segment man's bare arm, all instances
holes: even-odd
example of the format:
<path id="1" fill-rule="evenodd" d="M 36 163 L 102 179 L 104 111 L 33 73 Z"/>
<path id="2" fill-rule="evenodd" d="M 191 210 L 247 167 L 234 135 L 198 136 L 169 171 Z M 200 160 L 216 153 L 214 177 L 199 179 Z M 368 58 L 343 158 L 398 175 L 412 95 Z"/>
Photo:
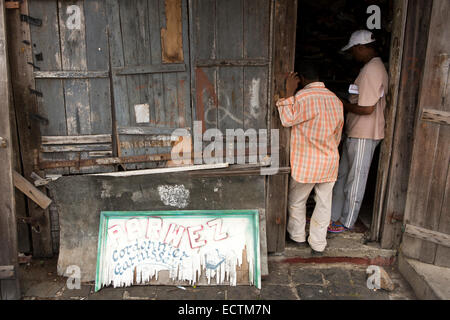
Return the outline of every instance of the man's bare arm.
<path id="1" fill-rule="evenodd" d="M 345 101 L 343 101 L 344 109 L 349 112 L 360 115 L 369 115 L 373 113 L 375 109 L 375 104 L 374 106 L 366 107 L 362 107 L 357 104 L 353 104 Z"/>

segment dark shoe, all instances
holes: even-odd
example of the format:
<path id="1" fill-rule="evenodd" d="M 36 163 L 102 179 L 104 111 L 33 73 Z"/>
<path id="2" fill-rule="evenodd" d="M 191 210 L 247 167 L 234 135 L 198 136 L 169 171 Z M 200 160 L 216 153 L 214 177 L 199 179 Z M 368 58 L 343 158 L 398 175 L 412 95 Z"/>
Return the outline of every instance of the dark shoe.
<path id="1" fill-rule="evenodd" d="M 308 248 L 309 246 L 309 245 L 306 241 L 304 242 L 297 242 L 291 239 L 292 242 L 295 243 L 296 247 L 301 249 L 304 248 Z"/>
<path id="2" fill-rule="evenodd" d="M 323 256 L 323 252 L 315 251 L 315 250 L 311 248 L 311 255 L 314 257 L 318 257 Z"/>

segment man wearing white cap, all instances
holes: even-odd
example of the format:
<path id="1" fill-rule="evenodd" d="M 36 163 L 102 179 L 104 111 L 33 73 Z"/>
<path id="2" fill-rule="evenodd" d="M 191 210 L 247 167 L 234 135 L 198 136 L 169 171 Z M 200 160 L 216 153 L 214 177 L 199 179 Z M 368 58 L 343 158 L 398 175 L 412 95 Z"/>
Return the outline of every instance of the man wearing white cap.
<path id="1" fill-rule="evenodd" d="M 357 219 L 364 195 L 367 180 L 375 148 L 384 137 L 384 129 L 385 125 L 384 112 L 386 103 L 385 99 L 388 88 L 388 75 L 381 59 L 378 55 L 373 34 L 369 31 L 360 30 L 353 33 L 348 44 L 341 51 L 350 51 L 354 59 L 365 64 L 354 83 L 350 87 L 349 92 L 354 94 L 349 98 L 350 102 L 344 101 L 344 109 L 348 112 L 345 127 L 345 134 L 337 181 L 333 189 L 332 212 L 331 222 L 328 231 L 333 233 L 337 233 L 352 229 Z"/>

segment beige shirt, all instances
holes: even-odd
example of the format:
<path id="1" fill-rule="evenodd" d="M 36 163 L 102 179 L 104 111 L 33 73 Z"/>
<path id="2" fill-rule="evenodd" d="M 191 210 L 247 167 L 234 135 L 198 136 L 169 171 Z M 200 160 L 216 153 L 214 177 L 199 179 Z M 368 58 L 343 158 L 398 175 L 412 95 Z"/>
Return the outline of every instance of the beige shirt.
<path id="1" fill-rule="evenodd" d="M 357 104 L 362 107 L 369 107 L 375 105 L 375 110 L 369 115 L 359 115 L 349 112 L 347 117 L 345 130 L 347 137 L 379 140 L 384 139 L 384 130 L 385 124 L 384 111 L 386 104 L 386 97 L 388 89 L 388 74 L 382 61 L 378 56 L 366 64 L 361 70 L 355 82 L 358 87 L 359 93 Z"/>

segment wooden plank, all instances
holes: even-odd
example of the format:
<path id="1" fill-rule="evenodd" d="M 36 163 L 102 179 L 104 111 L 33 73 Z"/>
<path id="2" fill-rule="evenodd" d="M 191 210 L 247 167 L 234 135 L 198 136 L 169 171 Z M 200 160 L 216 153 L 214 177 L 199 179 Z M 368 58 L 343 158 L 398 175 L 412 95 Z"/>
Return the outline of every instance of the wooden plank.
<path id="1" fill-rule="evenodd" d="M 0 266 L 0 280 L 12 280 L 16 278 L 15 272 L 15 268 L 13 265 L 10 265 L 6 266 Z"/>
<path id="2" fill-rule="evenodd" d="M 112 68 L 117 68 L 124 67 L 125 65 L 123 50 L 121 24 L 120 16 L 119 14 L 120 10 L 118 0 L 106 0 L 106 15 L 108 22 L 108 26 L 109 30 L 108 34 L 109 38 L 110 66 Z M 112 83 L 114 102 L 115 118 L 118 125 L 129 125 L 130 117 L 128 110 L 128 94 L 126 85 L 127 77 L 118 77 L 113 74 L 112 77 Z"/>
<path id="3" fill-rule="evenodd" d="M 395 121 L 395 126 L 392 141 L 391 162 L 388 174 L 389 178 L 385 190 L 386 195 L 384 208 L 375 201 L 375 206 L 384 211 L 378 214 L 383 215 L 381 230 L 381 246 L 387 249 L 396 248 L 400 243 L 402 234 L 401 229 L 405 207 L 410 169 L 410 165 L 404 165 L 411 163 L 413 148 L 413 139 L 415 122 L 418 105 L 418 94 L 423 73 L 428 38 L 422 36 L 428 33 L 432 7 L 419 0 L 408 0 L 408 15 L 406 21 L 404 45 L 398 96 L 398 102 L 390 100 L 398 106 Z"/>
<path id="4" fill-rule="evenodd" d="M 124 157 L 100 158 L 71 160 L 53 161 L 39 161 L 39 168 L 44 169 L 58 168 L 73 167 L 79 167 L 102 166 L 120 164 L 142 163 L 146 162 L 170 160 L 171 156 L 170 152 L 165 154 L 159 154 L 143 155 Z"/>
<path id="5" fill-rule="evenodd" d="M 234 67 L 230 68 L 219 68 L 217 78 L 218 106 L 218 121 L 217 128 L 223 132 L 227 129 L 236 129 L 244 127 L 244 89 L 243 67 Z"/>
<path id="6" fill-rule="evenodd" d="M 122 34 L 124 65 L 126 67 L 139 65 L 138 57 L 139 53 L 139 48 L 138 48 L 140 29 L 138 24 L 139 22 L 136 18 L 138 15 L 137 6 L 138 0 L 131 0 L 127 1 L 120 1 L 120 17 Z M 120 112 L 128 112 L 129 116 L 127 126 L 135 125 L 136 121 L 134 107 L 135 105 L 144 103 L 146 102 L 140 100 L 139 89 L 141 85 L 141 79 L 139 75 L 134 74 L 126 76 L 126 86 L 128 94 L 128 109 L 122 109 L 121 111 L 117 111 L 116 114 Z"/>
<path id="7" fill-rule="evenodd" d="M 150 38 L 151 63 L 154 65 L 162 65 L 161 38 L 160 39 L 161 20 L 160 13 L 164 5 L 162 0 L 148 1 L 148 27 Z M 152 113 L 154 113 L 154 124 L 159 127 L 166 126 L 165 121 L 165 107 L 163 91 L 163 78 L 162 74 L 151 74 L 151 88 L 148 89 L 153 91 L 153 104 Z"/>
<path id="8" fill-rule="evenodd" d="M 42 146 L 41 148 L 41 152 L 45 153 L 62 152 L 74 152 L 95 151 L 111 151 L 112 149 L 112 145 L 110 144 L 90 144 L 86 145 L 71 145 L 49 146 Z"/>
<path id="9" fill-rule="evenodd" d="M 96 78 L 109 78 L 109 71 L 34 71 L 34 78 L 37 79 L 75 79 Z"/>
<path id="10" fill-rule="evenodd" d="M 243 53 L 243 19 L 243 7 L 244 9 L 243 0 L 230 0 L 226 1 L 216 1 L 217 37 L 217 59 L 240 59 L 244 58 Z"/>
<path id="11" fill-rule="evenodd" d="M 109 48 L 108 43 L 106 10 L 104 1 L 98 0 L 84 1 L 86 37 L 86 49 L 87 69 L 89 73 L 100 73 L 106 70 L 108 79 L 93 78 L 89 79 L 89 99 L 91 126 L 91 134 L 107 134 L 112 132 L 112 108 L 109 73 Z"/>
<path id="12" fill-rule="evenodd" d="M 139 65 L 147 66 L 152 64 L 151 53 L 150 39 L 152 36 L 149 31 L 149 26 L 148 1 L 144 0 L 145 1 L 139 1 L 137 9 L 138 11 L 138 17 L 137 17 L 139 28 L 138 49 L 138 61 L 137 61 Z M 151 88 L 151 84 L 152 74 L 140 74 L 140 81 L 141 85 L 138 89 L 138 94 L 139 94 L 141 103 L 145 103 L 149 105 L 149 122 L 155 121 L 155 114 L 153 104 L 154 97 L 153 96 L 153 89 Z"/>
<path id="13" fill-rule="evenodd" d="M 99 135 L 95 135 L 73 136 L 41 136 L 42 145 L 69 144 L 79 144 L 102 143 L 112 143 L 112 138 L 111 134 L 101 134 Z"/>
<path id="14" fill-rule="evenodd" d="M 271 63 L 269 59 L 200 59 L 195 61 L 195 65 L 198 67 L 222 67 L 251 66 L 267 66 Z"/>
<path id="15" fill-rule="evenodd" d="M 181 63 L 176 64 L 153 65 L 130 66 L 122 68 L 113 68 L 114 74 L 118 76 L 122 75 L 150 74 L 157 73 L 165 73 L 182 72 L 186 71 L 186 65 Z"/>
<path id="16" fill-rule="evenodd" d="M 446 125 L 450 125 L 450 112 L 441 110 L 427 109 L 423 109 L 422 114 L 421 120 L 424 121 L 428 121 L 440 124 Z"/>
<path id="17" fill-rule="evenodd" d="M 450 206 L 450 163 L 449 168 L 447 172 L 447 179 L 446 188 L 444 194 L 444 198 L 442 204 L 441 215 L 439 223 L 439 227 L 438 231 L 447 235 L 450 235 L 450 213 L 448 209 Z M 435 260 L 434 264 L 440 266 L 450 268 L 450 248 L 446 246 L 438 245 L 436 252 Z"/>
<path id="18" fill-rule="evenodd" d="M 405 25 L 406 24 L 408 0 L 402 0 L 395 2 L 393 10 L 394 14 L 390 49 L 389 74 L 389 81 L 388 96 L 386 97 L 387 111 L 385 114 L 386 120 L 385 137 L 381 145 L 379 160 L 376 188 L 371 227 L 371 240 L 378 241 L 380 237 L 381 223 L 383 215 L 384 203 L 386 196 L 386 187 L 388 180 L 389 169 L 392 157 L 393 139 L 396 118 L 400 78 L 403 54 Z"/>
<path id="19" fill-rule="evenodd" d="M 406 224 L 405 231 L 405 233 L 416 238 L 441 245 L 446 247 L 450 247 L 450 235 L 443 233 L 423 228 L 408 224 Z"/>
<path id="20" fill-rule="evenodd" d="M 297 1 L 282 0 L 280 1 L 272 1 L 272 25 L 271 29 L 272 37 L 271 42 L 273 46 L 272 60 L 271 79 L 272 88 L 270 90 L 271 94 L 269 98 L 269 129 L 279 129 L 279 166 L 290 166 L 289 160 L 290 130 L 282 126 L 275 104 L 284 91 L 284 87 L 285 75 L 294 68 L 296 35 L 296 28 L 292 28 L 291 26 L 297 25 Z M 266 203 L 268 252 L 283 252 L 285 247 L 286 226 L 287 214 L 287 200 L 289 176 L 267 176 Z M 289 24 L 285 23 L 289 20 Z"/>
<path id="21" fill-rule="evenodd" d="M 51 204 L 52 200 L 39 190 L 32 184 L 21 175 L 15 171 L 13 173 L 13 178 L 14 186 L 24 193 L 28 197 L 41 207 L 42 209 L 46 209 Z"/>
<path id="22" fill-rule="evenodd" d="M 117 130 L 119 134 L 128 135 L 169 135 L 180 136 L 174 132 L 177 128 L 167 128 L 147 127 L 118 127 Z"/>
<path id="23" fill-rule="evenodd" d="M 228 167 L 228 163 L 220 163 L 218 164 L 210 164 L 198 165 L 183 167 L 161 168 L 156 169 L 140 170 L 126 171 L 122 172 L 106 173 L 93 174 L 91 175 L 100 176 L 121 177 L 125 177 L 141 175 L 164 173 L 183 172 L 187 171 L 204 170 L 223 168 Z"/>
<path id="24" fill-rule="evenodd" d="M 36 85 L 33 76 L 33 70 L 27 62 L 34 61 L 35 64 L 47 69 L 47 66 L 54 65 L 50 70 L 57 70 L 60 66 L 59 40 L 57 26 L 56 1 L 31 1 L 23 0 L 19 10 L 8 12 L 8 30 L 10 42 L 9 52 L 11 71 L 11 76 L 20 143 L 21 155 L 24 176 L 30 176 L 31 172 L 36 171 L 35 165 L 38 158 L 41 132 L 59 135 L 66 135 L 64 103 L 62 92 L 63 91 L 61 80 L 40 80 Z M 49 211 L 43 210 L 27 198 L 29 216 L 38 219 L 35 228 L 31 229 L 31 235 L 33 254 L 36 258 L 53 256 Z M 40 27 L 34 26 L 21 22 L 20 14 L 46 18 Z M 40 123 L 30 120 L 30 114 L 39 114 L 50 119 L 57 119 L 61 121 L 50 121 L 48 125 L 43 125 L 40 129 Z M 28 93 L 30 87 L 43 92 L 43 97 L 39 98 Z M 42 53 L 43 61 L 38 61 L 31 48 L 35 48 L 35 53 Z M 53 113 L 49 113 L 47 108 L 49 104 L 61 106 L 53 109 Z M 24 44 L 24 40 L 28 41 L 31 45 Z"/>
<path id="25" fill-rule="evenodd" d="M 163 63 L 169 63 L 182 62 L 184 61 L 182 29 L 182 17 L 181 6 L 182 0 L 164 0 L 165 14 L 165 25 L 161 29 L 161 37 L 162 59 Z"/>
<path id="26" fill-rule="evenodd" d="M 21 160 L 19 136 L 17 125 L 17 118 L 14 105 L 13 96 L 11 93 L 10 98 L 10 114 L 11 136 L 11 143 L 13 151 L 13 169 L 21 173 L 23 172 L 23 165 Z M 17 233 L 18 239 L 18 248 L 19 252 L 31 252 L 31 238 L 29 226 L 25 224 L 18 223 L 17 227 L 18 227 Z M 27 198 L 18 190 L 14 190 L 15 196 L 16 218 L 27 217 L 28 213 L 27 206 Z M 0 148 L 6 148 L 8 144 L 0 137 Z M 12 86 L 10 82 L 10 90 L 12 93 Z"/>
<path id="27" fill-rule="evenodd" d="M 263 65 L 268 66 L 270 63 L 269 57 L 270 31 L 270 8 L 271 8 L 270 1 L 264 0 L 244 0 L 244 58 L 249 58 L 256 62 L 261 58 Z M 245 64 L 248 65 L 252 65 L 252 62 Z"/>
<path id="28" fill-rule="evenodd" d="M 0 265 L 18 267 L 17 258 L 17 229 L 15 212 L 14 191 L 12 179 L 13 160 L 11 140 L 10 113 L 10 97 L 11 93 L 9 68 L 8 63 L 8 47 L 6 29 L 5 6 L 5 2 L 1 0 L 0 5 L 0 73 L 2 76 L 0 79 L 0 101 L 2 101 L 2 106 L 0 109 L 0 136 L 6 140 L 7 144 L 7 148 L 0 148 L 0 161 L 2 165 L 0 168 L 0 199 L 0 241 L 2 244 L 0 248 Z M 0 280 L 0 298 L 3 300 L 21 299 L 19 279 L 17 278 L 13 280 Z"/>
<path id="29" fill-rule="evenodd" d="M 188 2 L 187 0 L 182 0 L 181 5 L 182 30 L 183 54 L 184 55 L 187 69 L 185 72 L 177 73 L 177 97 L 178 115 L 177 124 L 179 128 L 189 127 L 193 127 L 191 101 L 191 74 L 192 72 L 190 60 L 189 33 L 189 25 Z"/>

